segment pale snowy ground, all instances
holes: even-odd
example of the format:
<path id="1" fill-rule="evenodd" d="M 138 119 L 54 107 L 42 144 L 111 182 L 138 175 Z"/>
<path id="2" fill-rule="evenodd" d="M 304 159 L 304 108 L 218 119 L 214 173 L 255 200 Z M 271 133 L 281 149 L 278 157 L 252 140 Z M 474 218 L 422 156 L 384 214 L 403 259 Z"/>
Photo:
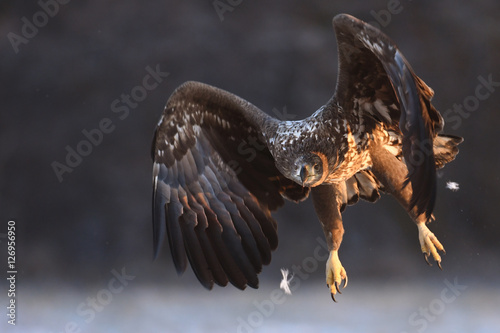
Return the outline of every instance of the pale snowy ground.
<path id="1" fill-rule="evenodd" d="M 260 289 L 240 291 L 233 288 L 216 288 L 210 293 L 194 283 L 190 289 L 168 286 L 149 287 L 134 281 L 120 290 L 115 286 L 115 293 L 110 293 L 106 284 L 100 289 L 94 288 L 83 293 L 65 285 L 47 289 L 33 287 L 23 287 L 18 296 L 17 323 L 15 327 L 8 325 L 6 316 L 2 316 L 0 332 L 152 332 L 312 332 L 500 332 L 500 290 L 497 286 L 474 283 L 470 281 L 457 281 L 458 287 L 453 287 L 453 277 L 424 285 L 412 282 L 374 282 L 369 284 L 351 280 L 343 294 L 338 296 L 338 304 L 332 302 L 325 285 L 317 280 L 299 281 L 300 285 L 292 283 L 292 296 L 279 293 L 279 280 L 273 289 L 269 280 L 263 281 Z M 94 308 L 87 304 L 91 298 L 98 300 Z"/>

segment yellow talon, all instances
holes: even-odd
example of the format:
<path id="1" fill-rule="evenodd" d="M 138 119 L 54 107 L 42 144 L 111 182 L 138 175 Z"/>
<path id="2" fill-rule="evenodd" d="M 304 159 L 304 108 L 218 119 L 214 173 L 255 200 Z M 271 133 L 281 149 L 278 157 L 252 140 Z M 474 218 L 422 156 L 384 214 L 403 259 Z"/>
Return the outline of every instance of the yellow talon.
<path id="1" fill-rule="evenodd" d="M 441 257 L 437 251 L 443 251 L 444 254 L 445 252 L 444 248 L 435 235 L 429 230 L 425 223 L 422 222 L 417 224 L 418 229 L 419 233 L 419 240 L 421 247 L 422 253 L 424 254 L 424 258 L 430 266 L 431 264 L 428 259 L 431 254 L 433 258 L 436 263 L 441 270 Z"/>
<path id="2" fill-rule="evenodd" d="M 339 259 L 338 255 L 338 251 L 331 251 L 328 259 L 326 265 L 326 282 L 328 287 L 330 288 L 332 300 L 336 302 L 335 297 L 337 293 L 341 294 L 340 288 L 344 282 L 343 287 L 344 289 L 347 285 L 348 280 L 346 272 Z"/>

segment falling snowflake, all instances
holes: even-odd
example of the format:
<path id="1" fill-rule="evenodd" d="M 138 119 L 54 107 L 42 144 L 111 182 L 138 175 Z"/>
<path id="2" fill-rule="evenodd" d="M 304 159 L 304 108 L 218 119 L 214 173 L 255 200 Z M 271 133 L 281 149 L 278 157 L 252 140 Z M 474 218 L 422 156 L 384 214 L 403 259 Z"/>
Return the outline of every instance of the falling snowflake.
<path id="1" fill-rule="evenodd" d="M 452 191 L 458 191 L 459 189 L 459 184 L 455 182 L 449 181 L 446 184 L 446 188 L 451 190 Z"/>
<path id="2" fill-rule="evenodd" d="M 280 289 L 284 290 L 285 294 L 291 295 L 291 292 L 289 284 L 293 278 L 293 274 L 289 277 L 288 278 L 289 273 L 288 269 L 286 269 L 282 268 L 281 271 L 283 277 L 281 282 L 280 285 Z"/>

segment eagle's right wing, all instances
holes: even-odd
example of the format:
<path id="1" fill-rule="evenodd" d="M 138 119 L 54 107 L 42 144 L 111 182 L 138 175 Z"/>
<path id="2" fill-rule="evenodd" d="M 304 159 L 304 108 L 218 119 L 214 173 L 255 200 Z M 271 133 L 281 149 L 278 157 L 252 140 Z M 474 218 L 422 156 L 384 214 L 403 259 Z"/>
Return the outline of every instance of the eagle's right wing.
<path id="1" fill-rule="evenodd" d="M 177 88 L 169 99 L 155 132 L 152 148 L 153 166 L 153 224 L 155 256 L 159 253 L 164 237 L 168 237 L 172 257 L 178 273 L 185 272 L 188 260 L 199 281 L 209 290 L 215 283 L 223 286 L 230 282 L 241 290 L 248 285 L 255 288 L 259 285 L 257 276 L 263 264 L 268 264 L 271 259 L 271 251 L 277 247 L 277 225 L 269 212 L 284 204 L 282 196 L 298 201 L 308 196 L 308 190 L 287 179 L 276 169 L 274 160 L 262 138 L 262 126 L 274 121 L 250 103 L 228 92 L 197 82 L 188 82 Z"/>

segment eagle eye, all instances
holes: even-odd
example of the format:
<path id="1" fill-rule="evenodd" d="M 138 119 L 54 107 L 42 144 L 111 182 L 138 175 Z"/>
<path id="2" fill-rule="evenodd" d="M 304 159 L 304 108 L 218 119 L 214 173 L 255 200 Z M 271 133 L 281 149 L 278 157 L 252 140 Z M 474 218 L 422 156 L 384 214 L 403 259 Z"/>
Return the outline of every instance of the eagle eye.
<path id="1" fill-rule="evenodd" d="M 315 172 L 319 172 L 320 170 L 320 165 L 319 164 L 315 164 L 313 167 L 313 168 Z"/>

